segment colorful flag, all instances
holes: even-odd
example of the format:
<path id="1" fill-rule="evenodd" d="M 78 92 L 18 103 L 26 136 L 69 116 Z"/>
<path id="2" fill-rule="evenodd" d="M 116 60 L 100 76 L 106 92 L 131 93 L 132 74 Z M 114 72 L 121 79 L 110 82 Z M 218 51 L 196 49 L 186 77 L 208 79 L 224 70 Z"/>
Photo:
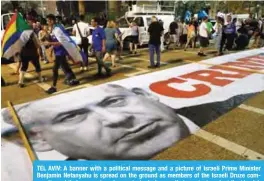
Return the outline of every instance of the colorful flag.
<path id="1" fill-rule="evenodd" d="M 23 18 L 21 14 L 17 13 L 15 13 L 8 24 L 4 34 L 1 41 L 2 53 L 2 57 L 9 59 L 16 54 L 20 52 L 23 46 L 27 43 L 30 38 L 30 37 L 33 32 L 33 30 L 27 23 Z"/>
<path id="2" fill-rule="evenodd" d="M 53 33 L 57 39 L 62 45 L 65 49 L 69 55 L 73 60 L 73 61 L 78 62 L 82 62 L 86 60 L 84 59 L 88 59 L 87 58 L 84 53 L 76 44 L 70 36 L 68 36 L 66 30 L 60 25 L 55 25 L 57 26 L 53 29 Z"/>

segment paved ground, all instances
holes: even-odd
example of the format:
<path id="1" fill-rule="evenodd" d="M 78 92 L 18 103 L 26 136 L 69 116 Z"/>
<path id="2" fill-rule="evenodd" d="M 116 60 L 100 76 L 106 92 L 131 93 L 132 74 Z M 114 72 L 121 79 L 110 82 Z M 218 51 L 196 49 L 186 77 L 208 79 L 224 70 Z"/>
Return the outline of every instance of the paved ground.
<path id="1" fill-rule="evenodd" d="M 152 159 L 172 159 L 189 160 L 212 159 L 225 159 L 229 160 L 238 159 L 264 159 L 264 92 L 263 92 L 248 100 L 238 107 L 202 128 L 202 130 L 191 136 L 179 142 L 175 145 L 156 156 Z M 119 62 L 117 67 L 113 69 L 113 76 L 108 78 L 97 79 L 93 76 L 96 72 L 96 64 L 94 59 L 91 60 L 91 65 L 89 71 L 81 73 L 77 65 L 72 65 L 73 69 L 81 83 L 78 87 L 70 87 L 63 84 L 63 73 L 60 71 L 60 79 L 58 83 L 58 90 L 57 94 L 100 84 L 111 81 L 122 79 L 129 77 L 178 66 L 189 63 L 187 60 L 191 60 L 199 63 L 200 60 L 210 58 L 214 56 L 214 51 L 209 51 L 207 57 L 198 57 L 196 51 L 190 50 L 186 52 L 182 50 L 171 50 L 162 54 L 162 65 L 160 69 L 147 69 L 149 59 L 147 50 L 142 50 L 139 55 L 129 56 L 125 56 L 123 61 Z M 43 75 L 47 77 L 48 81 L 42 84 L 32 82 L 37 78 L 31 65 L 27 75 L 26 88 L 19 88 L 17 85 L 18 76 L 12 75 L 15 65 L 6 65 L 2 66 L 2 75 L 9 85 L 1 88 L 2 98 L 1 103 L 2 107 L 6 107 L 7 100 L 11 101 L 15 104 L 17 104 L 44 98 L 50 96 L 43 91 L 48 88 L 52 81 L 52 76 L 51 72 L 52 68 L 52 64 L 42 65 L 43 71 Z"/>

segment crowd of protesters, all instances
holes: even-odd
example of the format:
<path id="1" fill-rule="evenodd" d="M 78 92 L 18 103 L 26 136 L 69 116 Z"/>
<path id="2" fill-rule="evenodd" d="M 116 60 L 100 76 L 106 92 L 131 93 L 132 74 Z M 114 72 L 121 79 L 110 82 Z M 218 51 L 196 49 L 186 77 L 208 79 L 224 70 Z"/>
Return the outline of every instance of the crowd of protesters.
<path id="1" fill-rule="evenodd" d="M 76 37 L 76 43 L 88 59 L 80 64 L 80 71 L 87 71 L 89 67 L 89 55 L 88 51 L 89 47 L 89 35 L 92 36 L 92 43 L 91 47 L 94 52 L 98 67 L 96 76 L 102 77 L 102 70 L 104 69 L 107 76 L 111 76 L 111 68 L 105 62 L 110 58 L 113 69 L 116 65 L 116 59 L 122 60 L 123 43 L 122 39 L 122 35 L 117 22 L 96 17 L 92 18 L 90 23 L 93 28 L 92 35 L 90 31 L 90 25 L 85 20 L 84 16 L 80 15 L 77 19 L 73 17 L 71 23 L 68 19 L 62 18 L 57 18 L 53 15 L 48 15 L 45 20 L 37 21 L 32 14 L 28 14 L 25 18 L 29 25 L 33 28 L 34 32 L 28 42 L 23 48 L 21 52 L 13 59 L 18 60 L 16 73 L 20 74 L 18 83 L 20 87 L 25 87 L 24 78 L 30 61 L 33 64 L 38 75 L 39 82 L 43 82 L 47 79 L 41 75 L 41 71 L 40 60 L 45 64 L 50 63 L 48 57 L 53 57 L 53 81 L 52 85 L 47 91 L 48 94 L 56 93 L 57 89 L 58 72 L 61 68 L 65 75 L 65 79 L 64 83 L 71 86 L 78 85 L 79 83 L 69 64 L 70 59 L 62 45 L 53 34 L 53 29 L 56 24 L 72 23 L 73 26 L 72 35 Z M 216 22 L 214 26 L 206 16 L 201 19 L 194 17 L 187 21 L 176 19 L 169 25 L 169 42 L 166 46 L 169 50 L 173 44 L 173 49 L 178 48 L 186 50 L 189 48 L 193 49 L 197 47 L 197 42 L 199 42 L 199 47 L 198 56 L 206 56 L 206 50 L 212 40 L 218 56 L 223 55 L 224 51 L 239 50 L 245 50 L 249 45 L 250 40 L 253 39 L 252 47 L 264 47 L 264 18 L 255 19 L 251 17 L 243 21 L 238 22 L 236 18 L 232 18 L 231 14 L 225 15 L 219 12 L 216 17 Z M 161 51 L 164 51 L 164 33 L 163 22 L 153 15 L 148 31 L 150 37 L 149 42 L 149 50 L 150 64 L 148 68 L 156 68 L 160 67 Z M 130 22 L 126 19 L 131 31 L 131 35 L 129 38 L 129 54 L 137 54 L 139 42 L 141 42 L 139 34 L 139 28 L 135 21 Z M 157 57 L 155 64 L 154 57 L 155 53 Z M 98 26 L 103 23 L 105 26 Z"/>
<path id="2" fill-rule="evenodd" d="M 174 44 L 174 47 L 181 47 L 185 42 L 184 50 L 186 50 L 190 47 L 195 48 L 198 40 L 199 40 L 200 48 L 198 54 L 200 56 L 205 56 L 204 50 L 209 46 L 210 40 L 213 42 L 217 51 L 217 55 L 223 55 L 224 51 L 239 50 L 243 50 L 247 48 L 260 47 L 264 47 L 264 17 L 257 19 L 250 17 L 243 21 L 237 22 L 237 18 L 232 18 L 232 14 L 227 14 L 225 19 L 225 15 L 219 12 L 216 17 L 216 22 L 214 26 L 206 16 L 198 20 L 198 18 L 193 18 L 188 22 L 175 21 L 170 24 L 170 29 L 171 43 Z M 253 42 L 250 46 L 250 42 L 253 38 Z M 187 29 L 187 35 L 185 34 Z"/>

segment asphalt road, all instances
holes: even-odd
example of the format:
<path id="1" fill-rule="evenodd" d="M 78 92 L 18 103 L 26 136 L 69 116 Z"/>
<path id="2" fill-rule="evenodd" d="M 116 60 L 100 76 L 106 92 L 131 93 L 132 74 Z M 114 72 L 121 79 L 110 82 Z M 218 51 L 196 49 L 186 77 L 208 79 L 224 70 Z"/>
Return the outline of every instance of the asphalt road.
<path id="1" fill-rule="evenodd" d="M 197 133 L 185 139 L 154 157 L 153 159 L 184 160 L 209 160 L 207 159 L 220 160 L 264 159 L 264 91 L 248 100 L 238 107 L 205 126 Z M 78 65 L 71 65 L 75 73 L 81 84 L 74 87 L 69 87 L 63 83 L 64 76 L 61 70 L 57 87 L 58 91 L 55 95 L 112 81 L 123 79 L 130 77 L 170 68 L 190 63 L 186 60 L 191 60 L 197 62 L 213 57 L 215 53 L 213 50 L 207 52 L 208 56 L 204 57 L 197 56 L 197 50 L 190 50 L 185 52 L 182 50 L 172 50 L 162 53 L 161 61 L 163 62 L 159 69 L 148 69 L 149 59 L 147 49 L 143 49 L 136 55 L 125 55 L 123 60 L 117 63 L 117 67 L 113 69 L 113 74 L 111 77 L 97 78 L 95 77 L 97 66 L 94 58 L 90 58 L 90 66 L 88 71 L 84 72 L 80 72 Z M 2 108 L 7 106 L 6 101 L 11 100 L 14 105 L 48 97 L 53 95 L 46 94 L 44 90 L 48 89 L 52 82 L 52 63 L 47 64 L 42 64 L 42 74 L 49 79 L 44 83 L 39 84 L 35 82 L 37 77 L 31 64 L 27 74 L 26 87 L 20 89 L 17 84 L 18 76 L 14 74 L 15 64 L 7 65 L 2 65 L 2 75 L 8 85 L 1 88 L 2 98 L 1 102 Z"/>

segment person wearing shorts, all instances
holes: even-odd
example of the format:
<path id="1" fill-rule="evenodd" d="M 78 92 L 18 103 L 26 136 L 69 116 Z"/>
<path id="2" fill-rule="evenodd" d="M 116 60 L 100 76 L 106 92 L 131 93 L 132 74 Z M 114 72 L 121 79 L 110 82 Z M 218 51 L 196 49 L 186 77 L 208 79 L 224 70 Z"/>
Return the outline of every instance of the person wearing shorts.
<path id="1" fill-rule="evenodd" d="M 204 50 L 207 46 L 208 48 L 209 42 L 209 34 L 207 26 L 208 17 L 204 17 L 202 22 L 199 28 L 199 33 L 200 45 L 200 49 L 198 53 L 199 56 L 207 56 L 204 54 Z"/>
<path id="2" fill-rule="evenodd" d="M 19 80 L 18 84 L 21 88 L 25 86 L 24 83 L 24 79 L 26 71 L 28 70 L 29 62 L 31 62 L 35 68 L 35 70 L 38 75 L 39 82 L 43 82 L 45 78 L 41 76 L 41 69 L 39 59 L 39 55 L 40 43 L 38 40 L 37 35 L 33 32 L 30 37 L 28 41 L 21 51 L 20 54 L 17 54 L 16 57 L 17 58 L 21 61 L 21 67 L 19 75 Z M 28 15 L 27 20 L 28 25 L 32 27 L 34 21 L 32 17 Z"/>
<path id="3" fill-rule="evenodd" d="M 118 35 L 117 46 L 117 56 L 119 60 L 122 60 L 122 57 L 121 57 L 123 50 L 123 44 L 122 37 L 123 33 L 121 32 L 119 28 L 119 24 L 116 24 L 116 30 Z"/>
<path id="4" fill-rule="evenodd" d="M 129 48 L 130 46 L 130 54 L 133 54 L 133 44 L 134 46 L 134 54 L 137 54 L 137 47 L 139 43 L 139 30 L 137 25 L 135 21 L 132 21 L 132 23 L 128 23 L 130 22 L 126 19 L 129 26 L 130 26 L 131 30 L 131 35 L 129 39 L 130 39 Z"/>
<path id="5" fill-rule="evenodd" d="M 117 49 L 117 42 L 118 36 L 115 24 L 113 21 L 108 21 L 107 24 L 107 26 L 104 31 L 105 31 L 106 41 L 106 53 L 104 57 L 103 61 L 105 61 L 110 57 L 111 57 L 112 65 L 112 67 L 115 67 L 115 61 Z"/>

